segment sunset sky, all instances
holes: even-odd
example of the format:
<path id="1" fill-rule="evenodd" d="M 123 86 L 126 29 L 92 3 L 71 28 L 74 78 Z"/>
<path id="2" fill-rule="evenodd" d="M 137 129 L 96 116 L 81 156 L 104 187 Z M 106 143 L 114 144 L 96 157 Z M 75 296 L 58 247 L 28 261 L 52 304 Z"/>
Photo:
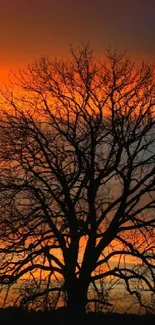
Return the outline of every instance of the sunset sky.
<path id="1" fill-rule="evenodd" d="M 91 203 L 95 207 L 97 216 L 103 211 L 103 221 L 98 231 L 100 237 L 96 241 L 96 246 L 105 235 L 104 244 L 115 235 L 115 239 L 106 247 L 99 245 L 104 254 L 96 255 L 100 264 L 100 258 L 105 259 L 103 266 L 99 265 L 96 272 L 106 272 L 110 266 L 114 275 L 123 279 L 124 268 L 131 269 L 134 265 L 134 271 L 139 281 L 146 276 L 152 284 L 153 275 L 146 270 L 140 279 L 139 272 L 143 272 L 146 258 L 146 266 L 151 265 L 152 243 L 153 226 L 148 226 L 153 213 L 143 210 L 143 206 L 148 203 L 149 208 L 153 207 L 153 200 L 150 194 L 154 190 L 151 176 L 146 177 L 146 183 L 143 178 L 145 170 L 151 175 L 149 163 L 155 158 L 152 153 L 154 142 L 151 131 L 153 123 L 153 85 L 148 84 L 141 71 L 139 80 L 133 67 L 128 84 L 124 64 L 120 75 L 116 65 L 110 76 L 101 79 L 99 74 L 87 70 L 86 78 L 81 67 L 78 77 L 75 69 L 72 76 L 64 70 L 65 82 L 61 87 L 57 86 L 57 79 L 46 77 L 42 87 L 41 73 L 37 88 L 36 76 L 32 81 L 29 93 L 20 92 L 21 88 L 17 86 L 17 94 L 22 101 L 16 100 L 16 88 L 7 93 L 10 106 L 5 106 L 4 97 L 0 97 L 2 110 L 1 127 L 1 183 L 2 199 L 9 205 L 4 214 L 11 216 L 13 221 L 8 232 L 8 240 L 3 230 L 0 236 L 0 254 L 2 266 L 0 268 L 0 279 L 5 285 L 14 279 L 10 274 L 23 273 L 23 278 L 45 278 L 48 272 L 41 273 L 38 267 L 39 263 L 46 266 L 48 261 L 50 267 L 49 274 L 55 277 L 53 253 L 59 259 L 58 268 L 64 261 L 59 247 L 52 251 L 49 245 L 57 245 L 57 240 L 54 241 L 51 229 L 59 228 L 54 232 L 61 244 L 65 238 L 68 247 L 63 251 L 66 258 L 66 268 L 62 267 L 61 274 L 71 274 L 74 257 L 70 252 L 75 245 L 70 245 L 71 238 L 63 232 L 71 226 L 69 234 L 74 237 L 73 227 L 77 226 L 77 239 L 82 234 L 78 259 L 80 265 L 88 238 L 85 234 L 95 234 L 98 219 L 94 225 L 90 199 L 94 200 L 94 195 L 96 188 L 100 197 Z M 155 0 L 0 0 L 0 90 L 6 82 L 9 72 L 24 68 L 43 55 L 48 55 L 51 59 L 68 57 L 70 45 L 76 49 L 80 44 L 90 42 L 90 46 L 96 51 L 96 55 L 101 58 L 110 46 L 118 51 L 126 50 L 129 57 L 135 60 L 143 60 L 155 61 Z M 88 244 L 88 256 L 82 265 L 91 265 L 90 274 L 95 260 L 95 251 L 100 252 L 94 245 L 92 262 Z M 146 236 L 139 234 L 143 225 L 140 221 L 141 214 L 146 228 L 151 229 Z M 132 222 L 136 224 L 134 231 L 127 231 L 127 226 L 131 224 L 129 219 L 130 212 Z M 78 219 L 70 222 L 70 213 L 75 208 Z M 126 185 L 130 184 L 125 212 L 119 208 L 126 204 Z M 35 273 L 29 268 L 26 276 L 25 269 L 31 264 L 36 263 Z M 142 196 L 142 188 L 149 181 L 148 193 Z M 83 267 L 79 278 L 84 284 L 85 276 L 85 267 Z M 9 229 L 7 217 L 4 216 L 4 228 Z M 147 146 L 147 133 L 151 141 L 151 147 Z M 64 284 L 71 288 L 67 275 Z M 90 185 L 94 176 L 95 191 Z M 51 218 L 56 222 L 56 227 L 50 224 Z M 98 190 L 98 186 L 105 184 L 105 189 Z M 73 259 L 70 269 L 68 255 Z M 112 197 L 118 205 L 109 203 Z M 4 299 L 0 289 L 0 303 Z M 46 224 L 49 224 L 50 231 L 46 232 Z M 136 218 L 131 212 L 138 211 Z M 66 213 L 65 217 L 59 222 L 60 217 Z M 45 215 L 42 225 L 39 221 Z M 117 231 L 119 223 L 120 239 Z M 145 149 L 148 156 L 144 159 Z M 83 146 L 86 142 L 86 154 Z M 71 149 L 75 156 L 71 158 Z M 148 93 L 145 94 L 145 83 Z M 34 100 L 31 105 L 31 94 Z M 88 172 L 84 166 L 88 164 Z M 87 194 L 88 202 L 84 202 Z M 47 233 L 51 235 L 49 242 Z M 98 81 L 102 80 L 101 88 Z M 43 189 L 38 187 L 43 183 Z M 150 124 L 146 124 L 147 117 Z M 145 144 L 141 148 L 144 138 Z M 12 246 L 16 253 L 12 253 Z M 120 250 L 124 250 L 121 257 Z M 20 267 L 13 267 L 19 263 Z M 119 274 L 119 267 L 123 269 Z M 33 94 L 33 85 L 36 90 Z M 5 200 L 3 192 L 7 195 Z M 54 207 L 54 202 L 59 202 Z M 129 172 L 133 168 L 131 176 Z M 86 207 L 86 213 L 82 211 Z M 82 129 L 86 126 L 86 131 Z M 2 213 L 4 208 L 2 203 Z"/>
<path id="2" fill-rule="evenodd" d="M 155 21 L 154 17 L 155 9 L 155 0 L 25 0 L 0 0 L 0 79 L 10 69 L 24 66 L 43 55 L 47 54 L 51 57 L 66 55 L 71 43 L 75 47 L 82 41 L 86 43 L 89 39 L 92 46 L 98 53 L 102 53 L 108 46 L 113 46 L 120 50 L 126 49 L 131 57 L 143 58 L 153 58 L 155 53 Z"/>

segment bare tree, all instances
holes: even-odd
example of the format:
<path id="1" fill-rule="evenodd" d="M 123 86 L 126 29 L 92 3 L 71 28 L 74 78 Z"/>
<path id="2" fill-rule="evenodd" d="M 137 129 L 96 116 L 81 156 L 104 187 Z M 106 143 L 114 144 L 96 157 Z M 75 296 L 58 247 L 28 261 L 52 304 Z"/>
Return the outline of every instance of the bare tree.
<path id="1" fill-rule="evenodd" d="M 106 298 L 102 287 L 102 298 L 99 284 L 108 283 L 108 278 L 126 289 L 137 301 L 141 307 L 151 308 L 146 293 L 155 293 L 155 241 L 155 212 L 155 119 L 154 114 L 155 98 L 154 67 L 143 63 L 137 66 L 123 55 L 108 50 L 106 62 L 98 62 L 94 57 L 92 51 L 88 45 L 80 48 L 78 53 L 71 49 L 72 58 L 65 62 L 52 62 L 47 58 L 42 58 L 16 76 L 17 87 L 13 82 L 1 95 L 6 104 L 1 104 L 0 149 L 0 253 L 1 257 L 0 274 L 0 284 L 9 286 L 26 276 L 36 282 L 36 289 L 39 280 L 46 280 L 46 285 L 41 287 L 32 294 L 25 296 L 25 302 L 47 296 L 51 292 L 65 293 L 67 297 L 67 308 L 73 316 L 85 313 L 86 304 L 97 300 L 106 306 L 112 304 Z M 96 295 L 92 297 L 88 293 L 91 284 L 95 289 Z"/>

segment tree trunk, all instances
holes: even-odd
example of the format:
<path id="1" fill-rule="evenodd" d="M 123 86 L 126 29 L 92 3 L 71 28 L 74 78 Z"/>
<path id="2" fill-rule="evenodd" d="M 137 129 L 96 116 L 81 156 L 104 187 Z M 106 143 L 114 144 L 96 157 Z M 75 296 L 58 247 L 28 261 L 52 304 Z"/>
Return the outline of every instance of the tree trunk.
<path id="1" fill-rule="evenodd" d="M 86 315 L 86 311 L 87 295 L 88 285 L 85 285 L 79 282 L 79 280 L 77 280 L 76 283 L 72 284 L 67 290 L 68 299 L 67 306 L 67 324 L 81 325 L 83 324 L 87 325 Z"/>

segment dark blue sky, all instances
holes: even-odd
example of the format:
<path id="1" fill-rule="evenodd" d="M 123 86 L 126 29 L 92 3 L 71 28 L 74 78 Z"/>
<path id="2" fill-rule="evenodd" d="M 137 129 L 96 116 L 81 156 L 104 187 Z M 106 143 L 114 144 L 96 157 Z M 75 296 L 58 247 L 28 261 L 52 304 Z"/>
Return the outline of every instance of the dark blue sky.
<path id="1" fill-rule="evenodd" d="M 81 40 L 85 42 L 89 40 L 94 48 L 100 53 L 106 49 L 109 45 L 117 47 L 120 50 L 128 50 L 129 54 L 134 57 L 147 58 L 145 57 L 153 58 L 155 54 L 155 0 L 0 0 L 0 65 L 1 69 L 9 68 L 24 65 L 44 54 L 48 54 L 52 56 L 63 55 L 67 52 L 70 44 L 76 47 Z"/>

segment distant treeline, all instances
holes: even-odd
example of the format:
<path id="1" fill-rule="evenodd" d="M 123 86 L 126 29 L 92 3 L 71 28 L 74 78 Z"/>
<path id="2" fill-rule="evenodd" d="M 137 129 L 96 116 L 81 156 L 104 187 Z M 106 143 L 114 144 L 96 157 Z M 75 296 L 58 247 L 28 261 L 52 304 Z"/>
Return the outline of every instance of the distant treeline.
<path id="1" fill-rule="evenodd" d="M 50 324 L 63 325 L 72 325 L 65 321 L 65 309 L 61 308 L 56 311 L 49 311 L 45 312 L 37 311 L 32 311 L 28 312 L 19 308 L 8 308 L 4 309 L 0 309 L 0 324 L 11 325 L 9 324 L 24 325 L 37 325 L 42 324 L 46 325 Z M 144 324 L 150 325 L 154 324 L 155 320 L 155 315 L 146 315 L 124 314 L 114 314 L 92 313 L 87 314 L 88 325 L 98 325 L 107 324 L 128 325 L 146 325 Z M 85 325 L 84 323 L 79 325 Z"/>

